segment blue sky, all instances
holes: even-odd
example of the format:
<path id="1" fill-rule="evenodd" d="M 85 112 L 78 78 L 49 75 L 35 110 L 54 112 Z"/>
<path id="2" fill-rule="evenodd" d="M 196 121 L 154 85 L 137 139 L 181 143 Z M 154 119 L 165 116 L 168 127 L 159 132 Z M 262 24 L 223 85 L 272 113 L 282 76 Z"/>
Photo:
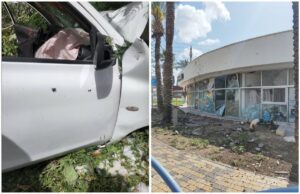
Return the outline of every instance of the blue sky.
<path id="1" fill-rule="evenodd" d="M 175 32 L 173 52 L 174 52 L 177 60 L 183 59 L 188 57 L 189 47 L 193 45 L 193 58 L 201 54 L 232 43 L 251 38 L 272 33 L 288 30 L 292 29 L 292 2 L 216 2 L 205 3 L 199 2 L 177 2 L 176 7 Z M 163 36 L 162 41 L 162 48 L 165 48 L 165 39 Z M 152 48 L 154 48 L 154 44 L 152 44 Z"/>

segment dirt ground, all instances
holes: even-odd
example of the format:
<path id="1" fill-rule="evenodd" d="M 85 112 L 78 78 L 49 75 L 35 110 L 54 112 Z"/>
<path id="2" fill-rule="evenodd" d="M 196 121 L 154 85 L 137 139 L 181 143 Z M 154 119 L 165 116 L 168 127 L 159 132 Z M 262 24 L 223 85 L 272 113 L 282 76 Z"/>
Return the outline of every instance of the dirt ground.
<path id="1" fill-rule="evenodd" d="M 239 168 L 265 175 L 288 178 L 292 166 L 292 162 L 297 160 L 297 151 L 295 143 L 285 142 L 282 137 L 275 134 L 276 126 L 268 125 L 258 125 L 254 132 L 250 131 L 249 124 L 235 121 L 223 120 L 219 119 L 194 115 L 188 115 L 184 124 L 180 123 L 176 126 L 162 127 L 160 124 L 160 115 L 155 109 L 152 113 L 152 136 L 178 149 L 183 149 L 210 159 L 214 160 Z"/>

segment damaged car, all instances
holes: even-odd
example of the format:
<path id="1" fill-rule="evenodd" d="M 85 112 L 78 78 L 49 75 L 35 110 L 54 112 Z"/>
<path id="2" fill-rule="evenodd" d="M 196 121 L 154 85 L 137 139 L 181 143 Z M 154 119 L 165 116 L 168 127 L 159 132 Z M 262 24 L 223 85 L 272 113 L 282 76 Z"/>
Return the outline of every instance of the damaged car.
<path id="1" fill-rule="evenodd" d="M 91 145 L 103 145 L 117 141 L 136 130 L 148 126 L 149 121 L 148 92 L 148 69 L 149 57 L 147 44 L 140 38 L 148 23 L 148 12 L 149 6 L 147 2 L 138 2 L 130 3 L 118 10 L 99 12 L 88 2 L 2 2 L 2 11 L 9 16 L 15 36 L 17 45 L 17 54 L 13 56 L 4 55 L 2 48 L 2 171 L 8 171 L 61 155 L 76 149 Z M 43 18 L 43 26 L 30 26 L 18 21 L 16 17 L 17 13 L 16 9 L 12 9 L 14 4 L 20 4 L 33 10 L 31 17 L 38 15 Z M 6 46 L 2 36 L 2 47 Z"/>

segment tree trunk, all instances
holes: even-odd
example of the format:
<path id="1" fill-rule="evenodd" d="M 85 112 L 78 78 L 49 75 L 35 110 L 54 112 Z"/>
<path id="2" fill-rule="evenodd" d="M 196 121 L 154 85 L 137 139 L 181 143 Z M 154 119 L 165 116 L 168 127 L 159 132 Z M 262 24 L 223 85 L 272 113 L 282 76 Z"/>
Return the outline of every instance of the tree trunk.
<path id="1" fill-rule="evenodd" d="M 298 102 L 299 98 L 298 92 L 299 80 L 298 69 L 299 71 L 298 56 L 298 46 L 299 48 L 298 42 L 299 30 L 298 21 L 299 23 L 298 16 L 298 2 L 293 2 L 292 9 L 293 7 L 293 40 L 294 60 L 294 77 L 295 97 L 296 101 L 295 108 L 295 138 L 296 142 L 295 149 L 295 154 L 297 157 L 294 157 L 296 161 L 293 162 L 290 176 L 290 180 L 296 182 L 298 182 L 298 145 L 299 145 L 298 138 L 299 127 L 298 125 L 299 117 L 298 119 L 299 114 L 298 110 L 299 104 Z"/>
<path id="2" fill-rule="evenodd" d="M 156 35 L 155 38 L 155 71 L 157 83 L 157 103 L 159 111 L 163 111 L 163 105 L 162 88 L 161 74 L 160 63 L 160 53 L 161 37 L 158 35 Z"/>
<path id="3" fill-rule="evenodd" d="M 164 101 L 163 120 L 164 124 L 169 124 L 171 123 L 172 115 L 172 106 L 171 104 L 172 100 L 172 96 L 173 74 L 173 48 L 174 26 L 174 22 L 175 16 L 174 11 L 175 7 L 174 6 L 174 2 L 167 2 L 166 5 L 166 50 L 165 61 L 163 71 L 163 80 L 164 86 L 163 91 Z"/>

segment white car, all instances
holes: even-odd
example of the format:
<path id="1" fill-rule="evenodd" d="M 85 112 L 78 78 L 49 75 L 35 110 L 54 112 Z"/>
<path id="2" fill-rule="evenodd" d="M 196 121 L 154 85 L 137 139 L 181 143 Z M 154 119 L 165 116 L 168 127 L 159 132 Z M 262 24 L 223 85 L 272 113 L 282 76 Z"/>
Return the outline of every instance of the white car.
<path id="1" fill-rule="evenodd" d="M 148 74 L 149 64 L 148 45 L 139 37 L 147 26 L 149 3 L 134 2 L 117 10 L 100 13 L 88 2 L 28 2 L 28 4 L 42 15 L 47 22 L 49 31 L 33 28 L 19 24 L 15 21 L 13 12 L 7 3 L 4 3 L 7 12 L 11 17 L 18 40 L 19 49 L 19 55 L 12 57 L 2 56 L 2 170 L 7 171 L 32 164 L 85 146 L 96 144 L 104 145 L 119 140 L 135 130 L 148 126 L 149 109 L 148 104 L 149 78 Z M 89 33 L 90 45 L 86 52 L 80 48 L 79 55 L 85 55 L 72 60 L 37 58 L 33 56 L 36 50 L 32 44 L 38 42 L 39 46 L 46 41 L 45 37 L 52 35 L 65 28 L 79 28 Z M 122 56 L 122 60 L 118 61 L 113 53 L 117 50 L 118 46 L 125 46 L 129 41 L 130 45 Z M 107 44 L 106 37 L 111 37 L 112 44 Z M 45 40 L 37 39 L 42 36 Z"/>

